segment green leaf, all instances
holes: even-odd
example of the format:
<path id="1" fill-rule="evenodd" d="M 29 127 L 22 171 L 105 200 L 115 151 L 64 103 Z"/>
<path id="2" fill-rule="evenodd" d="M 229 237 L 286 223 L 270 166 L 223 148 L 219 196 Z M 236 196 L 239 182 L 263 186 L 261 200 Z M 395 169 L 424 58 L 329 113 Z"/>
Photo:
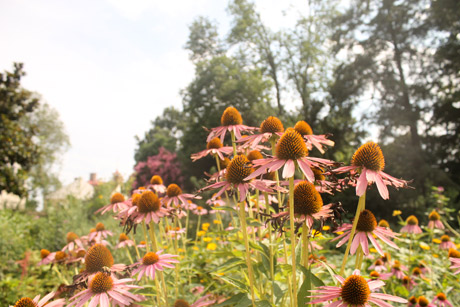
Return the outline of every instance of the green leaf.
<path id="1" fill-rule="evenodd" d="M 310 300 L 311 299 L 306 296 L 310 295 L 311 286 L 312 276 L 313 275 L 310 270 L 300 265 L 300 268 L 304 274 L 304 280 L 298 292 L 297 296 L 298 306 L 305 306 Z"/>
<path id="2" fill-rule="evenodd" d="M 249 293 L 249 289 L 248 286 L 240 281 L 229 277 L 217 275 L 218 274 L 211 274 L 214 276 L 219 279 L 220 279 L 225 282 L 236 287 L 242 291 L 248 293 Z"/>
<path id="3" fill-rule="evenodd" d="M 228 306 L 231 304 L 236 304 L 241 301 L 241 300 L 245 298 L 247 299 L 247 294 L 243 293 L 238 293 L 225 301 L 219 304 L 213 306 L 216 307 L 221 307 Z"/>

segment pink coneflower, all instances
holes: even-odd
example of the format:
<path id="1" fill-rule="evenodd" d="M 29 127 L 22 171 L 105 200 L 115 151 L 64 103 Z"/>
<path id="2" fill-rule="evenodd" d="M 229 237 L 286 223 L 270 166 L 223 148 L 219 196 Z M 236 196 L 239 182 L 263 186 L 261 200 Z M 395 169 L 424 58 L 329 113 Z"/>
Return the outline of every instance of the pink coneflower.
<path id="1" fill-rule="evenodd" d="M 192 212 L 196 215 L 204 215 L 208 214 L 208 210 L 200 206 L 197 206 L 195 210 Z"/>
<path id="2" fill-rule="evenodd" d="M 405 288 L 410 291 L 411 290 L 418 284 L 412 279 L 412 278 L 408 276 L 404 276 L 402 280 L 402 283 Z"/>
<path id="3" fill-rule="evenodd" d="M 312 130 L 309 124 L 304 121 L 298 121 L 294 127 L 295 130 L 307 140 L 307 146 L 308 150 L 310 150 L 315 146 L 323 155 L 325 152 L 323 148 L 323 145 L 329 146 L 333 147 L 335 143 L 331 140 L 327 139 L 327 135 L 314 135 Z"/>
<path id="4" fill-rule="evenodd" d="M 350 172 L 351 176 L 355 176 L 360 173 L 356 186 L 356 195 L 362 196 L 365 192 L 369 183 L 376 182 L 378 190 L 383 199 L 389 199 L 389 193 L 387 187 L 388 184 L 397 188 L 402 187 L 407 187 L 408 183 L 407 181 L 395 178 L 383 172 L 385 164 L 383 153 L 378 145 L 373 142 L 368 142 L 360 147 L 354 154 L 351 161 L 352 166 L 341 167 L 332 171 L 335 173 L 341 173 Z"/>
<path id="5" fill-rule="evenodd" d="M 136 246 L 139 248 L 146 248 L 146 241 L 140 241 L 138 245 Z"/>
<path id="6" fill-rule="evenodd" d="M 242 155 L 235 156 L 227 167 L 226 180 L 220 182 L 214 183 L 206 187 L 202 188 L 199 192 L 210 189 L 220 189 L 212 198 L 216 198 L 222 195 L 225 191 L 233 188 L 238 189 L 240 196 L 239 202 L 245 199 L 250 187 L 266 192 L 273 192 L 273 190 L 267 186 L 272 183 L 272 181 L 262 180 L 248 180 L 247 178 L 254 170 L 251 166 L 249 161 L 246 156 Z"/>
<path id="7" fill-rule="evenodd" d="M 214 156 L 216 155 L 221 159 L 219 160 L 224 160 L 224 154 L 227 155 L 231 154 L 233 152 L 233 148 L 230 146 L 223 146 L 222 142 L 221 141 L 218 137 L 216 137 L 212 139 L 207 143 L 207 149 L 197 153 L 191 155 L 191 158 L 193 162 L 206 156 L 210 155 Z"/>
<path id="8" fill-rule="evenodd" d="M 119 237 L 119 243 L 114 247 L 118 249 L 119 248 L 133 246 L 136 244 L 131 240 L 129 238 L 125 233 L 121 233 Z"/>
<path id="9" fill-rule="evenodd" d="M 79 262 L 84 263 L 84 261 L 86 254 L 86 250 L 82 249 L 80 249 L 75 253 L 71 254 L 70 260 L 69 258 L 67 261 L 67 263 L 72 263 Z"/>
<path id="10" fill-rule="evenodd" d="M 17 301 L 14 306 L 9 305 L 11 306 L 9 307 L 42 307 L 46 305 L 48 307 L 62 307 L 66 304 L 64 299 L 59 299 L 51 302 L 47 302 L 54 297 L 55 293 L 51 292 L 45 296 L 40 300 L 40 295 L 37 295 L 33 300 L 27 297 L 24 297 Z"/>
<path id="11" fill-rule="evenodd" d="M 395 260 L 390 271 L 389 276 L 394 276 L 398 279 L 402 280 L 405 276 L 406 275 L 402 272 L 408 270 L 408 268 L 400 263 L 398 260 Z"/>
<path id="12" fill-rule="evenodd" d="M 377 259 L 368 269 L 370 270 L 374 270 L 380 273 L 386 271 L 387 268 L 386 267 L 381 259 Z"/>
<path id="13" fill-rule="evenodd" d="M 150 180 L 150 184 L 148 187 L 149 189 L 153 189 L 156 193 L 161 193 L 161 194 L 166 192 L 166 187 L 163 183 L 163 182 L 162 178 L 158 175 L 154 175 Z"/>
<path id="14" fill-rule="evenodd" d="M 91 232 L 88 236 L 88 241 L 96 241 L 97 243 L 101 241 L 103 239 L 107 238 L 107 236 L 113 236 L 113 233 L 110 231 L 106 230 L 104 224 L 100 222 L 96 224 L 95 231 Z"/>
<path id="15" fill-rule="evenodd" d="M 110 210 L 111 210 L 115 213 L 116 213 L 129 207 L 129 205 L 122 194 L 117 192 L 112 195 L 110 200 L 110 204 L 107 205 L 97 210 L 95 213 L 97 213 L 101 212 L 101 215 L 105 213 Z"/>
<path id="16" fill-rule="evenodd" d="M 310 291 L 317 294 L 310 297 L 316 299 L 308 303 L 313 304 L 328 302 L 324 307 L 353 306 L 370 306 L 369 302 L 381 307 L 387 307 L 392 306 L 382 300 L 387 300 L 402 303 L 407 303 L 407 300 L 396 296 L 374 292 L 373 291 L 385 285 L 384 281 L 378 280 L 371 280 L 367 281 L 364 277 L 360 276 L 360 270 L 355 270 L 352 275 L 345 279 L 339 275 L 335 275 L 335 278 L 341 283 L 341 287 L 333 286 L 324 286 L 318 287 L 318 290 L 312 290 Z"/>
<path id="17" fill-rule="evenodd" d="M 138 274 L 137 280 L 140 280 L 144 275 L 148 276 L 152 281 L 155 277 L 155 271 L 160 270 L 158 271 L 163 271 L 165 267 L 168 268 L 174 268 L 174 265 L 170 263 L 178 263 L 180 262 L 172 257 L 179 257 L 176 255 L 166 254 L 162 254 L 162 250 L 161 250 L 157 252 L 149 252 L 141 259 L 137 262 L 130 266 L 136 268 L 132 271 L 131 276 Z"/>
<path id="18" fill-rule="evenodd" d="M 429 219 L 428 228 L 432 229 L 436 228 L 439 229 L 443 229 L 445 228 L 442 222 L 439 214 L 437 211 L 433 210 L 429 215 Z"/>
<path id="19" fill-rule="evenodd" d="M 64 264 L 68 259 L 69 255 L 66 253 L 62 251 L 57 251 L 55 254 L 54 258 L 52 262 L 52 263 L 57 264 Z"/>
<path id="20" fill-rule="evenodd" d="M 308 150 L 304 141 L 298 132 L 297 132 L 292 128 L 288 128 L 284 134 L 281 137 L 276 146 L 276 156 L 271 158 L 255 160 L 251 162 L 259 168 L 246 178 L 247 180 L 255 178 L 267 172 L 273 172 L 283 167 L 284 165 L 282 176 L 284 178 L 289 178 L 294 175 L 297 163 L 302 173 L 306 176 L 307 180 L 313 183 L 315 180 L 315 176 L 312 170 L 315 167 L 320 168 L 335 165 L 334 161 L 324 159 L 308 157 Z"/>
<path id="21" fill-rule="evenodd" d="M 190 304 L 186 301 L 182 299 L 175 300 L 174 307 L 201 307 L 210 306 L 216 304 L 216 299 L 212 299 L 212 295 L 210 294 L 207 295 L 201 298 L 194 302 L 195 303 Z"/>
<path id="22" fill-rule="evenodd" d="M 413 215 L 410 215 L 406 220 L 406 225 L 399 231 L 402 233 L 404 232 L 409 233 L 418 234 L 422 233 L 422 231 L 418 224 L 419 223 L 417 218 Z"/>
<path id="23" fill-rule="evenodd" d="M 124 220 L 131 219 L 135 223 L 140 223 L 144 220 L 147 225 L 151 221 L 158 223 L 162 217 L 168 216 L 169 211 L 161 205 L 161 201 L 155 193 L 149 190 L 145 190 L 141 195 L 135 206 L 120 212 L 119 217 Z"/>
<path id="24" fill-rule="evenodd" d="M 451 248 L 456 249 L 456 247 L 455 243 L 451 241 L 449 236 L 448 235 L 445 235 L 441 236 L 441 242 L 440 247 L 441 249 L 445 249 L 447 250 Z"/>
<path id="25" fill-rule="evenodd" d="M 117 305 L 122 306 L 130 306 L 133 302 L 145 300 L 143 296 L 130 293 L 129 290 L 143 287 L 126 284 L 135 280 L 133 279 L 116 279 L 111 277 L 110 275 L 103 272 L 100 272 L 89 278 L 88 289 L 82 291 L 70 298 L 71 303 L 67 306 L 82 306 L 89 301 L 89 306 L 95 306 L 108 307 Z"/>
<path id="26" fill-rule="evenodd" d="M 54 261 L 54 259 L 56 252 L 51 253 L 51 252 L 45 249 L 41 249 L 40 253 L 41 259 L 41 261 L 37 263 L 39 264 L 37 265 L 46 265 Z"/>
<path id="27" fill-rule="evenodd" d="M 430 303 L 428 299 L 425 298 L 425 296 L 419 296 L 417 299 L 417 305 L 414 307 L 436 307 L 436 306 Z"/>
<path id="28" fill-rule="evenodd" d="M 381 256 L 385 255 L 380 245 L 374 237 L 375 236 L 394 248 L 399 249 L 399 247 L 387 237 L 395 238 L 396 234 L 390 230 L 383 227 L 377 226 L 377 222 L 375 217 L 371 211 L 367 209 L 361 212 L 357 223 L 356 232 L 353 239 L 350 251 L 352 256 L 360 245 L 365 255 L 369 255 L 368 240 L 370 240 Z M 347 242 L 348 242 L 351 232 L 352 226 L 351 224 L 344 224 L 335 231 L 344 233 L 330 241 L 342 240 L 338 242 L 337 247 L 339 247 Z"/>
<path id="29" fill-rule="evenodd" d="M 459 269 L 459 270 L 455 271 L 453 274 L 455 275 L 460 273 L 460 264 L 460 258 L 451 258 L 453 257 L 449 258 L 450 262 L 451 260 L 452 267 L 451 265 L 450 269 Z"/>
<path id="30" fill-rule="evenodd" d="M 432 300 L 432 304 L 437 307 L 453 307 L 452 303 L 449 301 L 447 299 L 446 295 L 443 293 L 438 293 L 434 299 Z"/>
<path id="31" fill-rule="evenodd" d="M 162 202 L 168 207 L 172 204 L 178 207 L 180 202 L 184 206 L 187 204 L 189 200 L 194 199 L 202 199 L 200 198 L 202 197 L 191 194 L 182 193 L 182 189 L 176 184 L 173 184 L 175 183 L 169 185 L 166 192 L 166 196 L 162 199 Z"/>
<path id="32" fill-rule="evenodd" d="M 237 142 L 248 146 L 251 148 L 255 148 L 259 143 L 264 142 L 268 140 L 273 137 L 277 138 L 282 135 L 284 131 L 284 127 L 281 121 L 277 118 L 273 116 L 270 116 L 262 122 L 259 130 L 261 134 L 257 134 L 246 136 L 238 140 Z"/>
<path id="33" fill-rule="evenodd" d="M 221 119 L 221 126 L 211 129 L 210 133 L 206 141 L 208 142 L 215 137 L 220 137 L 221 142 L 223 142 L 227 131 L 233 131 L 237 139 L 241 139 L 241 132 L 248 131 L 256 130 L 256 127 L 250 127 L 242 124 L 243 122 L 241 115 L 236 108 L 232 107 L 228 107 L 223 113 Z"/>
<path id="34" fill-rule="evenodd" d="M 62 250 L 62 251 L 66 251 L 67 249 L 71 252 L 72 251 L 78 247 L 81 249 L 84 249 L 83 243 L 82 242 L 78 236 L 78 235 L 73 232 L 68 232 L 66 236 L 67 243 Z"/>

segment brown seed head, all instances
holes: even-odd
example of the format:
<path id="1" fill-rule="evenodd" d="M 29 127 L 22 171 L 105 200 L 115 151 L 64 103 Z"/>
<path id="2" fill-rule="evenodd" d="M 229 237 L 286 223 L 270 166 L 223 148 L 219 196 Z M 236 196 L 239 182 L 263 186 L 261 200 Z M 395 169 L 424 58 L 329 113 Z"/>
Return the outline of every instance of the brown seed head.
<path id="1" fill-rule="evenodd" d="M 406 223 L 409 225 L 418 225 L 418 223 L 419 223 L 417 218 L 413 215 L 409 216 L 406 220 Z"/>
<path id="2" fill-rule="evenodd" d="M 460 252 L 452 248 L 449 248 L 448 255 L 448 257 L 453 258 L 460 258 Z"/>
<path id="3" fill-rule="evenodd" d="M 427 300 L 424 296 L 419 296 L 418 299 L 418 303 L 420 306 L 421 307 L 427 307 L 429 304 L 428 298 Z"/>
<path id="4" fill-rule="evenodd" d="M 104 231 L 105 229 L 105 227 L 103 223 L 99 222 L 98 224 L 97 222 L 95 229 L 96 227 L 96 231 Z"/>
<path id="5" fill-rule="evenodd" d="M 14 307 L 37 307 L 38 305 L 31 299 L 27 297 L 23 297 L 25 298 L 22 298 L 15 303 Z"/>
<path id="6" fill-rule="evenodd" d="M 436 221 L 440 220 L 440 216 L 439 213 L 434 210 L 429 214 L 429 220 L 432 221 Z"/>
<path id="7" fill-rule="evenodd" d="M 417 304 L 418 300 L 415 296 L 412 296 L 408 299 L 409 303 L 413 304 Z"/>
<path id="8" fill-rule="evenodd" d="M 284 127 L 282 123 L 278 118 L 273 116 L 270 116 L 262 122 L 260 128 L 260 132 L 263 133 L 269 133 L 284 132 Z"/>
<path id="9" fill-rule="evenodd" d="M 77 234 L 73 232 L 68 232 L 66 236 L 67 243 L 73 242 L 77 239 L 79 238 Z"/>
<path id="10" fill-rule="evenodd" d="M 223 113 L 221 119 L 221 124 L 222 126 L 241 125 L 243 122 L 241 115 L 237 109 L 233 107 L 228 107 Z"/>
<path id="11" fill-rule="evenodd" d="M 43 259 L 47 257 L 50 253 L 50 251 L 45 249 L 41 249 L 40 253 L 41 259 Z"/>
<path id="12" fill-rule="evenodd" d="M 182 192 L 181 188 L 176 184 L 173 183 L 168 186 L 166 193 L 168 197 L 174 197 L 178 196 L 183 193 Z"/>
<path id="13" fill-rule="evenodd" d="M 381 259 L 377 259 L 374 264 L 377 266 L 379 266 L 383 265 L 383 261 Z"/>
<path id="14" fill-rule="evenodd" d="M 162 178 L 158 175 L 154 175 L 150 180 L 150 183 L 153 185 L 159 185 L 163 184 L 163 182 Z"/>
<path id="15" fill-rule="evenodd" d="M 175 301 L 174 306 L 175 307 L 190 307 L 190 306 L 187 301 L 186 301 L 182 299 L 179 299 Z"/>
<path id="16" fill-rule="evenodd" d="M 381 257 L 382 261 L 385 263 L 391 260 L 391 255 L 388 253 L 384 253 L 384 256 Z"/>
<path id="17" fill-rule="evenodd" d="M 420 276 L 421 274 L 422 273 L 420 268 L 419 267 L 415 267 L 412 271 L 412 274 L 415 276 Z"/>
<path id="18" fill-rule="evenodd" d="M 407 276 L 404 276 L 402 280 L 403 285 L 407 285 L 406 286 L 410 284 L 411 280 L 411 278 Z"/>
<path id="19" fill-rule="evenodd" d="M 373 142 L 369 142 L 364 144 L 360 147 L 358 149 L 354 154 L 350 163 L 354 166 L 364 167 L 370 170 L 378 172 L 383 170 L 385 165 L 384 157 L 379 145 Z"/>
<path id="20" fill-rule="evenodd" d="M 279 159 L 288 160 L 296 160 L 305 156 L 308 155 L 308 150 L 304 141 L 301 135 L 295 130 L 289 127 L 281 137 L 276 147 L 276 155 Z"/>
<path id="21" fill-rule="evenodd" d="M 65 252 L 61 251 L 57 251 L 55 255 L 55 260 L 59 262 L 60 262 L 67 258 L 67 254 Z"/>
<path id="22" fill-rule="evenodd" d="M 373 213 L 369 210 L 366 209 L 360 213 L 359 219 L 356 227 L 357 231 L 366 232 L 371 232 L 375 230 L 377 226 L 377 222 L 375 217 Z"/>
<path id="23" fill-rule="evenodd" d="M 124 202 L 125 200 L 124 196 L 120 193 L 116 192 L 118 193 L 114 193 L 111 197 L 111 201 L 110 199 L 111 204 L 115 204 L 117 203 Z"/>
<path id="24" fill-rule="evenodd" d="M 207 143 L 207 149 L 218 149 L 223 147 L 223 145 L 220 139 L 221 138 L 216 137 L 212 139 Z"/>
<path id="25" fill-rule="evenodd" d="M 89 249 L 85 257 L 85 263 L 86 271 L 90 273 L 94 273 L 99 272 L 105 267 L 112 267 L 114 263 L 114 260 L 112 255 L 108 248 L 101 244 L 95 244 Z"/>
<path id="26" fill-rule="evenodd" d="M 245 155 L 236 155 L 229 164 L 227 168 L 226 178 L 229 183 L 236 184 L 240 184 L 245 182 L 244 178 L 248 177 L 255 170 L 251 166 L 250 162 Z"/>
<path id="27" fill-rule="evenodd" d="M 356 275 L 350 275 L 345 281 L 342 286 L 341 293 L 342 300 L 347 304 L 352 305 L 363 305 L 368 302 L 370 295 L 370 289 L 366 280 L 362 276 Z"/>
<path id="28" fill-rule="evenodd" d="M 249 153 L 247 156 L 248 160 L 252 162 L 252 161 L 260 159 L 263 159 L 263 157 L 259 150 L 254 150 L 250 152 Z"/>
<path id="29" fill-rule="evenodd" d="M 111 276 L 106 274 L 102 272 L 98 272 L 92 280 L 90 285 L 89 286 L 92 292 L 96 294 L 105 293 L 109 291 L 113 288 L 113 280 Z"/>
<path id="30" fill-rule="evenodd" d="M 441 236 L 441 241 L 444 242 L 449 242 L 450 241 L 450 237 L 448 235 L 445 235 Z"/>
<path id="31" fill-rule="evenodd" d="M 157 263 L 159 260 L 159 256 L 157 254 L 153 252 L 149 252 L 143 257 L 142 261 L 143 265 L 151 265 Z"/>
<path id="32" fill-rule="evenodd" d="M 77 254 L 77 258 L 81 258 L 85 257 L 86 253 L 86 251 L 82 249 L 80 250 L 78 250 Z"/>
<path id="33" fill-rule="evenodd" d="M 438 293 L 436 296 L 437 299 L 441 301 L 446 301 L 447 299 L 446 295 L 443 293 Z"/>
<path id="34" fill-rule="evenodd" d="M 401 268 L 401 263 L 397 260 L 395 260 L 393 266 L 392 265 L 393 269 L 400 270 Z"/>
<path id="35" fill-rule="evenodd" d="M 294 213 L 302 215 L 311 215 L 319 212 L 323 206 L 323 202 L 321 196 L 313 184 L 307 181 L 302 181 L 297 184 L 294 188 Z"/>
<path id="36" fill-rule="evenodd" d="M 390 228 L 390 226 L 388 222 L 389 221 L 387 221 L 384 219 L 383 219 L 379 221 L 378 226 L 388 228 Z"/>
<path id="37" fill-rule="evenodd" d="M 370 276 L 371 278 L 376 279 L 380 277 L 380 275 L 377 271 L 373 270 L 375 271 L 371 271 Z"/>
<path id="38" fill-rule="evenodd" d="M 144 213 L 155 212 L 159 210 L 161 205 L 160 199 L 158 198 L 157 194 L 151 191 L 144 191 L 141 195 L 141 197 L 138 203 L 138 210 L 140 213 Z"/>
<path id="39" fill-rule="evenodd" d="M 124 241 L 129 240 L 129 238 L 125 233 L 121 233 L 119 236 L 119 242 L 123 242 Z"/>
<path id="40" fill-rule="evenodd" d="M 308 123 L 304 121 L 298 121 L 294 127 L 294 128 L 297 132 L 303 136 L 304 135 L 312 135 L 313 133 L 312 129 Z"/>
<path id="41" fill-rule="evenodd" d="M 224 160 L 219 159 L 221 160 L 219 161 L 220 163 L 221 170 L 226 169 L 230 163 L 231 162 L 229 158 L 225 157 Z"/>

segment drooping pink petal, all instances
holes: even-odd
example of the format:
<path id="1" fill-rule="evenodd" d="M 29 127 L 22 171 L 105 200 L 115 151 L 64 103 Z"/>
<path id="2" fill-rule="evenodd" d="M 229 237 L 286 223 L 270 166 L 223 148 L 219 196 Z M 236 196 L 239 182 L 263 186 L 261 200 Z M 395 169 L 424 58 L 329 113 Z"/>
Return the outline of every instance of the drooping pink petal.
<path id="1" fill-rule="evenodd" d="M 366 170 L 364 167 L 360 176 L 359 176 L 356 188 L 356 195 L 358 196 L 362 196 L 365 192 L 367 188 L 368 183 L 366 174 Z"/>
<path id="2" fill-rule="evenodd" d="M 287 160 L 284 165 L 283 173 L 282 174 L 283 178 L 290 178 L 294 176 L 295 170 L 295 164 L 293 160 Z"/>

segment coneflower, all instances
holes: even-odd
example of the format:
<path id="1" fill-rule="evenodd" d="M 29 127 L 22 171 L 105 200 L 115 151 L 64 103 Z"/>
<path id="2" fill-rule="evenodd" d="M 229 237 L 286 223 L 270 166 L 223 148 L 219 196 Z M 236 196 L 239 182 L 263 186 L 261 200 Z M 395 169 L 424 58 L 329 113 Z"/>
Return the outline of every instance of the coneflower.
<path id="1" fill-rule="evenodd" d="M 50 299 L 54 297 L 55 293 L 51 292 L 45 296 L 40 300 L 40 295 L 37 296 L 33 299 L 27 298 L 29 297 L 24 297 L 19 300 L 12 306 L 9 307 L 42 307 L 46 305 L 48 307 L 62 307 L 66 304 L 64 299 L 60 299 L 50 302 L 49 301 Z"/>
<path id="2" fill-rule="evenodd" d="M 242 145 L 251 148 L 256 148 L 257 145 L 262 142 L 265 142 L 272 138 L 277 138 L 282 135 L 284 131 L 284 127 L 282 123 L 278 118 L 273 116 L 270 116 L 262 122 L 259 129 L 259 134 L 250 135 L 240 139 L 236 142 L 244 144 Z"/>
<path id="3" fill-rule="evenodd" d="M 153 190 L 157 193 L 164 193 L 166 192 L 166 188 L 161 177 L 162 176 L 157 175 L 153 175 L 150 180 L 150 184 L 148 187 L 148 188 Z"/>
<path id="4" fill-rule="evenodd" d="M 200 196 L 196 196 L 192 194 L 183 193 L 181 188 L 176 184 L 172 182 L 167 188 L 166 192 L 166 196 L 162 199 L 164 205 L 165 203 L 166 207 L 169 207 L 172 203 L 174 206 L 178 206 L 181 202 L 182 206 L 186 206 L 189 200 L 196 199 L 201 199 L 201 197 Z"/>
<path id="5" fill-rule="evenodd" d="M 84 249 L 83 243 L 82 242 L 78 236 L 78 235 L 73 232 L 68 232 L 66 236 L 66 239 L 67 243 L 62 250 L 62 251 L 66 251 L 67 249 L 71 252 L 72 251 L 78 247 L 80 249 Z"/>
<path id="6" fill-rule="evenodd" d="M 215 156 L 217 155 L 218 156 L 220 160 L 224 160 L 224 155 L 228 155 L 232 153 L 233 149 L 231 146 L 223 146 L 222 142 L 221 141 L 218 137 L 215 137 L 208 142 L 206 150 L 201 151 L 197 153 L 191 155 L 191 158 L 193 162 L 194 162 L 199 159 L 203 158 L 209 155 Z"/>
<path id="7" fill-rule="evenodd" d="M 331 140 L 328 139 L 326 135 L 314 135 L 310 125 L 307 122 L 303 121 L 298 121 L 294 127 L 295 130 L 307 140 L 307 147 L 310 151 L 313 147 L 313 146 L 317 148 L 320 152 L 324 154 L 323 144 L 324 145 L 333 147 L 335 143 Z"/>
<path id="8" fill-rule="evenodd" d="M 110 200 L 110 204 L 104 206 L 96 211 L 95 213 L 97 213 L 101 212 L 101 214 L 103 214 L 110 210 L 111 210 L 116 213 L 129 207 L 129 205 L 122 194 L 117 192 L 112 195 Z"/>
<path id="9" fill-rule="evenodd" d="M 155 252 L 149 252 L 141 259 L 129 267 L 134 268 L 131 274 L 131 276 L 138 274 L 137 280 L 139 281 L 145 274 L 147 276 L 154 281 L 155 277 L 155 271 L 162 271 L 166 268 L 174 268 L 174 265 L 171 263 L 179 263 L 179 261 L 173 258 L 179 255 L 166 254 L 162 254 L 162 250 Z"/>
<path id="10" fill-rule="evenodd" d="M 440 229 L 444 229 L 445 228 L 441 220 L 441 218 L 439 214 L 436 210 L 432 210 L 428 217 L 429 219 L 428 228 L 432 229 L 436 228 Z"/>
<path id="11" fill-rule="evenodd" d="M 236 140 L 241 138 L 241 133 L 245 131 L 252 131 L 258 129 L 255 127 L 250 127 L 243 124 L 243 120 L 241 115 L 237 109 L 233 107 L 228 107 L 223 113 L 221 119 L 221 126 L 214 128 L 212 128 L 210 132 L 206 141 L 208 142 L 212 140 L 212 139 L 216 137 L 220 138 L 221 142 L 223 142 L 227 131 L 232 132 L 236 136 Z"/>
<path id="12" fill-rule="evenodd" d="M 406 220 L 406 224 L 400 231 L 400 232 L 404 233 L 409 233 L 418 234 L 422 233 L 422 231 L 420 227 L 417 225 L 419 224 L 418 220 L 414 215 L 410 215 Z"/>

